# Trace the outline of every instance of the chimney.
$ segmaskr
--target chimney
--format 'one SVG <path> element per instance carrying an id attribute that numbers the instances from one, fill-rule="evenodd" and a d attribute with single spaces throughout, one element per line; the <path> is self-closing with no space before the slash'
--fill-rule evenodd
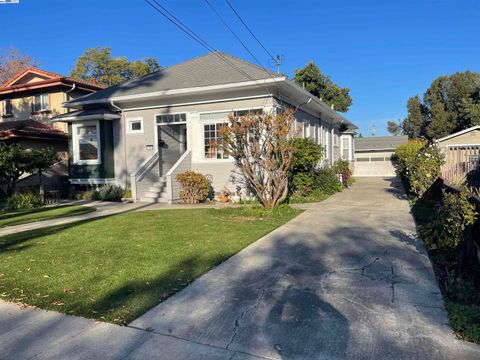
<path id="1" fill-rule="evenodd" d="M 91 81 L 93 85 L 97 85 L 97 80 L 95 77 L 91 79 L 93 80 Z"/>

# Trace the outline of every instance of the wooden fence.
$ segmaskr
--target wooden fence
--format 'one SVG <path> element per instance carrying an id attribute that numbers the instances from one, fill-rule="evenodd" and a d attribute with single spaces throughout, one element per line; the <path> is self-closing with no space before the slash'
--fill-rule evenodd
<path id="1" fill-rule="evenodd" d="M 445 163 L 442 167 L 442 172 L 441 176 L 447 184 L 457 185 L 464 183 L 471 187 L 478 189 L 480 188 L 480 145 L 464 145 L 460 146 L 448 146 L 445 151 Z"/>

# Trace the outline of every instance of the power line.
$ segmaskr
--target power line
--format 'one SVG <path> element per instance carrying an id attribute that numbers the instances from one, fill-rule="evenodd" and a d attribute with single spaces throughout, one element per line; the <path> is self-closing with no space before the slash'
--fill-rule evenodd
<path id="1" fill-rule="evenodd" d="M 222 60 L 227 63 L 237 71 L 252 81 L 257 81 L 247 73 L 238 67 L 232 62 L 227 58 L 214 49 L 214 48 L 198 35 L 167 9 L 155 0 L 151 0 L 159 7 L 157 7 L 152 3 L 148 0 L 143 0 L 146 2 L 154 9 L 180 29 L 186 34 L 193 39 L 210 52 L 214 54 Z"/>
<path id="2" fill-rule="evenodd" d="M 211 9 L 227 28 L 231 33 L 243 47 L 252 57 L 259 65 L 261 67 L 265 70 L 267 70 L 265 68 L 260 61 L 249 49 L 246 45 L 233 30 L 224 19 L 221 15 L 210 2 L 209 0 L 204 0 Z"/>
<path id="3" fill-rule="evenodd" d="M 275 63 L 276 61 L 275 57 L 267 50 L 267 49 L 262 43 L 255 35 L 253 32 L 239 14 L 235 9 L 229 0 L 225 0 L 226 2 L 234 13 L 244 26 L 250 33 L 253 37 L 260 45 L 270 57 Z"/>

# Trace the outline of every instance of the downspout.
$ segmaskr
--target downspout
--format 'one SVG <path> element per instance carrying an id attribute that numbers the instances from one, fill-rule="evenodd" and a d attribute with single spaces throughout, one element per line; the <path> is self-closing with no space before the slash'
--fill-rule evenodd
<path id="1" fill-rule="evenodd" d="M 127 160 L 127 149 L 126 145 L 127 137 L 125 136 L 122 138 L 124 139 L 123 143 L 124 157 L 124 173 L 125 181 L 124 185 L 125 189 L 127 188 L 128 184 L 128 179 Z M 117 110 L 121 112 L 121 116 L 120 120 L 122 126 L 123 123 L 124 117 L 124 110 L 118 106 L 111 99 L 110 104 L 110 105 Z"/>
<path id="2" fill-rule="evenodd" d="M 330 144 L 331 150 L 331 158 L 330 160 L 331 162 L 332 167 L 334 163 L 334 134 L 333 117 L 331 120 L 331 146 Z"/>

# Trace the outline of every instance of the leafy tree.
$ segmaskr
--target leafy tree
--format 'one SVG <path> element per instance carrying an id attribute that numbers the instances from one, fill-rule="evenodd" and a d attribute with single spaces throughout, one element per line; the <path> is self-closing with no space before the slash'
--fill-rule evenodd
<path id="1" fill-rule="evenodd" d="M 33 169 L 38 171 L 39 181 L 40 195 L 42 203 L 44 202 L 44 188 L 42 175 L 43 171 L 47 169 L 53 165 L 53 164 L 59 160 L 58 155 L 53 148 L 47 148 L 42 150 L 30 150 L 29 153 L 31 164 Z"/>
<path id="2" fill-rule="evenodd" d="M 156 59 L 152 58 L 147 58 L 133 61 L 129 61 L 124 57 L 118 57 L 112 58 L 111 53 L 111 48 L 105 47 L 88 48 L 83 55 L 78 58 L 74 68 L 71 72 L 71 76 L 80 80 L 91 82 L 94 78 L 101 85 L 106 87 L 119 84 L 131 79 L 143 76 L 160 69 L 160 67 Z"/>
<path id="3" fill-rule="evenodd" d="M 319 68 L 313 61 L 309 61 L 303 69 L 296 69 L 294 75 L 294 81 L 315 96 L 316 96 L 329 105 L 333 105 L 335 110 L 342 112 L 346 112 L 352 104 L 352 99 L 350 96 L 348 88 L 342 88 L 331 80 L 330 77 L 321 73 Z"/>
<path id="4" fill-rule="evenodd" d="M 15 74 L 28 67 L 35 67 L 39 65 L 34 59 L 27 55 L 21 53 L 18 49 L 14 48 L 10 48 L 0 53 L 0 85 L 5 83 L 12 78 Z"/>
<path id="5" fill-rule="evenodd" d="M 410 139 L 414 139 L 418 138 L 422 135 L 425 119 L 423 106 L 420 97 L 417 95 L 408 99 L 407 104 L 408 115 L 404 120 L 402 124 L 403 131 Z"/>
<path id="6" fill-rule="evenodd" d="M 398 124 L 394 121 L 387 121 L 387 128 L 388 132 L 395 136 L 396 136 L 400 134 L 402 130 L 401 125 Z"/>
<path id="7" fill-rule="evenodd" d="M 246 186 L 254 192 L 262 205 L 267 208 L 273 208 L 285 201 L 289 190 L 289 171 L 293 158 L 293 150 L 288 138 L 293 126 L 295 119 L 293 111 L 287 110 L 282 114 L 275 115 L 267 114 L 250 114 L 238 117 L 230 116 L 228 124 L 220 129 L 221 146 L 234 160 L 237 167 L 241 172 L 246 182 Z"/>
<path id="8" fill-rule="evenodd" d="M 480 124 L 480 73 L 467 72 L 458 72 L 448 76 L 441 76 L 434 80 L 423 96 L 423 104 L 418 96 L 410 98 L 407 104 L 408 115 L 403 124 L 404 132 L 412 138 L 416 138 L 424 136 L 430 139 L 434 139 L 442 137 L 449 134 L 475 125 Z"/>
<path id="9" fill-rule="evenodd" d="M 7 145 L 3 143 L 0 143 L 0 185 L 1 195 L 4 197 L 10 197 L 14 192 L 18 180 L 23 174 L 32 172 L 38 169 L 40 180 L 41 196 L 43 192 L 43 186 L 41 177 L 42 171 L 53 165 L 58 158 L 56 152 L 50 148 L 39 150 L 25 149 L 16 145 Z"/>

